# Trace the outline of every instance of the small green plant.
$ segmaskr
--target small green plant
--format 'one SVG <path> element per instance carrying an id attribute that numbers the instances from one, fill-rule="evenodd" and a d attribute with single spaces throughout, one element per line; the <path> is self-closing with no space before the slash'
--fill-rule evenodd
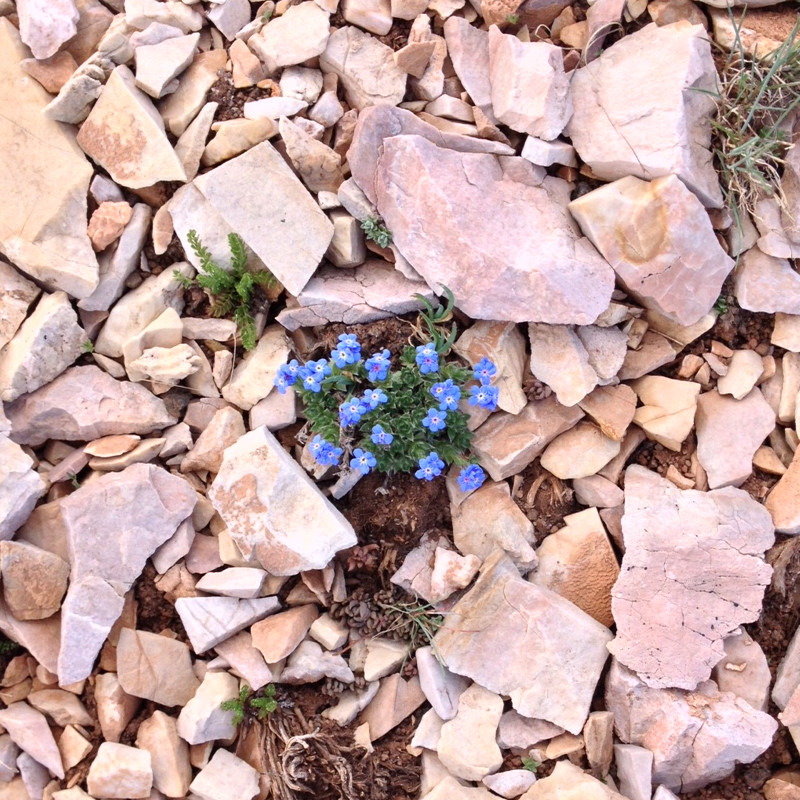
<path id="1" fill-rule="evenodd" d="M 0 656 L 9 655 L 16 652 L 20 648 L 19 644 L 11 640 L 4 637 L 0 636 Z"/>
<path id="2" fill-rule="evenodd" d="M 443 292 L 446 298 L 446 303 L 435 308 L 422 294 L 417 293 L 413 295 L 423 306 L 423 310 L 418 314 L 427 331 L 427 334 L 439 355 L 447 355 L 451 348 L 457 334 L 457 329 L 454 321 L 449 332 L 443 333 L 438 326 L 451 320 L 453 316 L 454 297 L 450 289 L 444 285 Z"/>
<path id="3" fill-rule="evenodd" d="M 730 306 L 728 297 L 724 295 L 720 295 L 715 303 L 713 307 L 713 311 L 718 315 L 716 316 L 721 316 L 727 312 Z"/>
<path id="4" fill-rule="evenodd" d="M 745 51 L 740 35 L 744 14 L 734 25 L 735 41 L 719 74 L 717 92 L 712 94 L 717 101 L 716 119 L 712 121 L 714 136 L 714 153 L 720 172 L 723 193 L 736 222 L 741 230 L 740 213 L 744 211 L 753 214 L 757 202 L 764 196 L 776 197 L 781 205 L 785 205 L 780 183 L 781 171 L 790 142 L 791 122 L 800 101 L 800 18 L 795 24 L 787 39 L 771 54 L 750 56 Z"/>
<path id="5" fill-rule="evenodd" d="M 392 234 L 385 226 L 382 220 L 372 217 L 367 217 L 361 223 L 361 227 L 368 239 L 375 242 L 380 248 L 388 248 L 392 241 Z"/>
<path id="6" fill-rule="evenodd" d="M 432 342 L 405 347 L 399 358 L 399 368 L 393 370 L 389 350 L 385 349 L 363 361 L 360 346 L 354 334 L 341 334 L 329 359 L 321 359 L 301 365 L 294 359 L 279 368 L 274 383 L 280 394 L 290 386 L 295 386 L 314 437 L 307 448 L 318 463 L 328 466 L 338 465 L 343 453 L 353 454 L 348 465 L 366 475 L 371 469 L 384 473 L 413 471 L 418 479 L 430 481 L 439 475 L 447 463 L 462 466 L 457 481 L 463 492 L 478 488 L 486 477 L 468 455 L 472 434 L 468 427 L 468 416 L 457 405 L 462 398 L 468 398 L 469 404 L 492 410 L 497 406 L 498 389 L 490 384 L 497 368 L 484 357 L 471 369 L 454 362 L 440 364 L 440 355 Z M 476 381 L 468 390 L 466 383 Z"/>
<path id="7" fill-rule="evenodd" d="M 507 14 L 506 22 L 511 25 L 516 25 L 520 20 L 519 14 L 515 13 Z"/>
<path id="8" fill-rule="evenodd" d="M 68 472 L 67 477 L 74 489 L 80 488 L 80 481 L 76 473 L 72 472 Z"/>
<path id="9" fill-rule="evenodd" d="M 86 340 L 82 342 L 80 348 L 82 353 L 89 354 L 94 353 L 94 343 L 90 340 Z"/>
<path id="10" fill-rule="evenodd" d="M 277 708 L 277 702 L 274 698 L 275 690 L 274 685 L 270 684 L 260 690 L 261 694 L 251 692 L 250 687 L 245 684 L 241 687 L 237 697 L 224 701 L 220 704 L 221 709 L 234 712 L 231 720 L 235 727 L 240 725 L 246 717 L 254 717 L 262 721 Z"/>
<path id="11" fill-rule="evenodd" d="M 431 605 L 422 603 L 404 602 L 395 603 L 378 603 L 379 607 L 389 616 L 389 623 L 383 633 L 397 633 L 410 643 L 412 652 L 422 646 L 430 645 L 436 653 L 433 637 L 444 622 L 444 617 Z"/>
<path id="12" fill-rule="evenodd" d="M 522 755 L 521 758 L 522 767 L 527 770 L 531 772 L 535 773 L 540 766 L 541 766 L 541 762 L 537 761 L 528 755 Z"/>
<path id="13" fill-rule="evenodd" d="M 200 268 L 195 279 L 188 279 L 176 270 L 173 275 L 186 288 L 195 283 L 208 292 L 212 299 L 211 311 L 215 317 L 229 317 L 236 323 L 244 350 L 254 349 L 256 342 L 255 322 L 249 308 L 256 285 L 272 286 L 276 283 L 275 277 L 268 271 L 250 271 L 247 267 L 247 254 L 242 239 L 235 233 L 228 234 L 228 242 L 232 258 L 230 271 L 225 270 L 212 261 L 210 252 L 201 243 L 195 230 L 190 230 L 187 235 L 188 242 L 200 262 Z"/>

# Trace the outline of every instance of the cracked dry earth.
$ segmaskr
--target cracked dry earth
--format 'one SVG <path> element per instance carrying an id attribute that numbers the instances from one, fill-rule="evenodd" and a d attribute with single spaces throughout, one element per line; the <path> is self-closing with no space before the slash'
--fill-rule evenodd
<path id="1" fill-rule="evenodd" d="M 800 456 L 796 456 L 800 426 L 800 147 L 786 153 L 780 203 L 765 195 L 738 229 L 725 205 L 712 149 L 713 91 L 732 35 L 728 12 L 717 4 L 671 0 L 343 0 L 183 2 L 179 0 L 0 0 L 0 425 L 0 800 L 110 798 L 425 800 L 671 800 L 792 800 L 800 797 Z M 445 285 L 455 294 L 453 358 L 496 363 L 500 406 L 493 413 L 465 405 L 486 483 L 463 495 L 451 474 L 432 480 L 322 470 L 309 456 L 307 423 L 293 393 L 272 390 L 281 363 L 327 357 L 341 333 L 356 333 L 365 354 L 419 343 L 419 294 L 433 304 Z M 269 269 L 280 282 L 251 298 L 258 345 L 244 353 L 234 322 L 213 316 L 213 299 L 190 280 L 200 265 L 187 240 L 193 228 L 221 266 L 229 267 L 228 233 L 240 234 L 252 269 Z M 751 3 L 740 31 L 745 47 L 767 53 L 792 33 L 796 4 Z M 393 236 L 388 248 L 364 238 L 360 221 L 380 217 Z"/>

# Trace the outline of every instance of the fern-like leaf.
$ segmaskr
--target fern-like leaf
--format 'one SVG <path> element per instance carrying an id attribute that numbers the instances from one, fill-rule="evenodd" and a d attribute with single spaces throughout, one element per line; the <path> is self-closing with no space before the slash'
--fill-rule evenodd
<path id="1" fill-rule="evenodd" d="M 246 269 L 247 255 L 244 243 L 240 236 L 235 233 L 230 233 L 227 238 L 232 258 L 231 271 L 234 275 Z"/>

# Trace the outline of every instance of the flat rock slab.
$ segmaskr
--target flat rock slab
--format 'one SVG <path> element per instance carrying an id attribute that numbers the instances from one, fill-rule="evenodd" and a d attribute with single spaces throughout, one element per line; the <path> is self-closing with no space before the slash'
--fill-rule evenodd
<path id="1" fill-rule="evenodd" d="M 33 459 L 16 443 L 11 441 L 6 435 L 0 435 L 0 540 L 11 539 L 17 529 L 24 524 L 39 499 L 47 490 L 47 485 L 42 477 L 35 471 Z"/>
<path id="2" fill-rule="evenodd" d="M 605 700 L 607 708 L 614 714 L 615 729 L 622 742 L 644 746 L 654 754 L 652 780 L 654 785 L 662 784 L 674 792 L 691 792 L 728 776 L 739 762 L 750 763 L 768 748 L 778 725 L 777 721 L 767 714 L 757 710 L 730 692 L 720 692 L 713 681 L 703 681 L 692 693 L 676 689 L 658 689 L 649 687 L 630 670 L 613 660 L 606 684 Z"/>
<path id="3" fill-rule="evenodd" d="M 571 87 L 574 112 L 566 131 L 581 158 L 598 178 L 609 181 L 628 176 L 650 179 L 672 174 L 683 180 L 707 207 L 722 207 L 722 198 L 717 175 L 712 163 L 710 121 L 715 111 L 716 70 L 707 33 L 702 26 L 682 21 L 662 27 L 650 24 L 609 47 L 600 57 L 572 74 Z"/>
<path id="4" fill-rule="evenodd" d="M 626 548 L 620 575 L 612 590 L 612 612 L 617 625 L 617 637 L 608 647 L 618 660 L 635 671 L 647 685 L 660 688 L 673 687 L 692 690 L 709 677 L 714 666 L 724 655 L 723 639 L 739 626 L 759 618 L 764 591 L 773 571 L 763 560 L 764 551 L 775 542 L 770 514 L 744 491 L 730 487 L 707 492 L 691 490 L 681 491 L 670 482 L 645 468 L 633 465 L 625 472 L 625 510 L 621 523 Z"/>
<path id="5" fill-rule="evenodd" d="M 423 137 L 402 135 L 384 140 L 375 180 L 377 205 L 399 251 L 430 285 L 446 284 L 454 294 L 457 306 L 473 318 L 500 321 L 590 324 L 607 308 L 613 288 L 613 272 L 588 241 L 579 235 L 566 211 L 570 188 L 565 181 L 549 177 L 524 159 L 458 152 L 438 147 Z"/>
<path id="6" fill-rule="evenodd" d="M 523 580 L 516 569 L 499 551 L 486 560 L 475 584 L 449 611 L 442 626 L 434 638 L 435 649 L 452 672 L 469 677 L 490 691 L 511 697 L 514 708 L 523 715 L 547 720 L 575 734 L 579 733 L 588 715 L 592 697 L 607 657 L 607 645 L 613 637 L 610 631 L 561 596 Z"/>
<path id="7" fill-rule="evenodd" d="M 28 275 L 43 283 L 49 289 L 61 289 L 77 299 L 91 295 L 99 280 L 97 260 L 87 233 L 87 195 L 93 169 L 76 143 L 76 135 L 73 129 L 46 118 L 41 112 L 52 97 L 19 67 L 19 62 L 28 55 L 14 27 L 6 17 L 0 19 L 0 107 L 14 110 L 13 116 L 0 116 L 0 139 L 8 156 L 0 173 L 0 195 L 14 200 L 2 204 L 0 211 L 0 252 Z"/>
<path id="8" fill-rule="evenodd" d="M 125 381 L 118 381 L 96 366 L 71 367 L 57 378 L 39 389 L 5 406 L 5 412 L 13 426 L 12 439 L 20 444 L 36 446 L 51 438 L 66 441 L 88 441 L 111 434 L 133 433 L 142 434 L 172 426 L 178 421 L 169 414 L 164 403 L 143 386 Z"/>
<path id="9" fill-rule="evenodd" d="M 712 309 L 720 293 L 724 280 L 734 267 L 734 262 L 722 249 L 701 203 L 674 174 L 647 182 L 631 175 L 588 193 L 570 203 L 569 208 L 582 230 L 612 266 L 624 288 L 645 306 L 682 325 L 693 325 Z"/>
<path id="10" fill-rule="evenodd" d="M 225 522 L 232 538 L 245 558 L 255 557 L 271 575 L 294 575 L 306 570 L 324 568 L 337 551 L 357 545 L 357 537 L 350 523 L 324 496 L 298 463 L 284 450 L 278 441 L 264 426 L 248 433 L 225 451 L 221 468 L 208 493 L 209 499 Z"/>

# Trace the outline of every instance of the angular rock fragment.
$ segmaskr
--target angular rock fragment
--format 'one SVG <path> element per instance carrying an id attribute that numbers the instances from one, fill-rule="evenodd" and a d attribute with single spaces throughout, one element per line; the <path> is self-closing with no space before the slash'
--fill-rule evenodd
<path id="1" fill-rule="evenodd" d="M 613 284 L 612 271 L 586 240 L 577 235 L 565 211 L 569 185 L 557 178 L 545 177 L 526 160 L 462 153 L 439 147 L 419 136 L 400 135 L 384 140 L 375 180 L 377 206 L 401 253 L 430 285 L 445 284 L 453 291 L 458 307 L 476 319 L 591 324 L 608 305 Z M 456 205 L 443 200 L 452 195 L 460 199 Z"/>
<path id="2" fill-rule="evenodd" d="M 87 441 L 106 435 L 120 433 L 137 433 L 144 434 L 175 424 L 176 419 L 169 414 L 163 402 L 146 389 L 134 383 L 116 380 L 96 366 L 70 367 L 57 378 L 29 395 L 25 395 L 4 407 L 13 427 L 12 439 L 18 443 L 36 446 L 51 438 L 68 441 Z M 114 408 L 113 415 L 107 413 L 107 408 Z"/>
<path id="3" fill-rule="evenodd" d="M 642 404 L 634 413 L 633 421 L 643 429 L 649 438 L 658 442 L 665 447 L 676 452 L 680 451 L 682 443 L 693 429 L 700 385 L 691 381 L 682 381 L 661 376 L 652 376 L 648 375 L 633 383 L 633 388 Z"/>
<path id="4" fill-rule="evenodd" d="M 758 312 L 800 314 L 800 275 L 793 269 L 787 259 L 770 256 L 763 252 L 757 247 L 752 247 L 741 255 L 734 277 L 735 294 L 739 305 L 746 310 Z"/>
<path id="5" fill-rule="evenodd" d="M 490 121 L 496 122 L 492 106 L 492 89 L 490 78 L 489 36 L 487 32 L 472 25 L 464 18 L 452 16 L 444 23 L 444 33 L 449 55 L 456 73 L 474 104 L 481 109 Z"/>
<path id="6" fill-rule="evenodd" d="M 717 174 L 712 164 L 710 121 L 715 112 L 716 72 L 706 31 L 701 26 L 682 21 L 662 27 L 651 24 L 609 47 L 601 56 L 573 74 L 571 84 L 574 112 L 566 131 L 581 158 L 598 178 L 611 181 L 629 175 L 648 180 L 672 174 L 681 179 L 707 207 L 721 208 L 722 200 Z"/>
<path id="7" fill-rule="evenodd" d="M 514 708 L 521 714 L 548 720 L 577 735 L 588 714 L 592 696 L 607 656 L 606 646 L 613 636 L 607 629 L 559 595 L 523 580 L 516 569 L 501 553 L 495 552 L 484 564 L 476 583 L 452 608 L 434 639 L 435 648 L 451 671 L 471 678 L 490 691 L 510 696 Z M 516 643 L 511 651 L 507 646 L 508 641 Z"/>
<path id="8" fill-rule="evenodd" d="M 539 780 L 526 792 L 521 796 L 520 800 L 589 800 L 628 800 L 620 794 L 567 760 L 558 760 L 554 770 L 548 777 Z"/>
<path id="9" fill-rule="evenodd" d="M 67 587 L 69 565 L 56 554 L 22 541 L 1 541 L 0 546 L 0 573 L 2 577 L 3 595 L 9 610 L 19 620 L 37 620 L 49 617 L 58 612 Z"/>
<path id="10" fill-rule="evenodd" d="M 76 143 L 74 130 L 43 117 L 41 112 L 50 98 L 43 88 L 30 79 L 18 65 L 27 54 L 16 30 L 6 16 L 0 19 L 0 106 L 14 109 L 14 116 L 0 118 L 0 137 L 7 152 L 21 155 L 7 160 L 0 174 L 0 194 L 15 201 L 4 203 L 0 211 L 0 251 L 20 269 L 52 290 L 59 289 L 74 297 L 83 298 L 92 292 L 98 281 L 97 261 L 87 234 L 87 193 L 92 174 L 91 166 Z"/>
<path id="11" fill-rule="evenodd" d="M 37 501 L 47 490 L 47 485 L 34 469 L 33 459 L 16 443 L 12 441 L 4 434 L 0 434 L 0 540 L 11 539 L 15 532 L 27 520 Z"/>
<path id="12" fill-rule="evenodd" d="M 139 726 L 136 737 L 136 747 L 150 753 L 153 775 L 153 787 L 168 797 L 173 798 L 186 796 L 192 779 L 192 772 L 188 744 L 179 737 L 175 718 L 157 710 Z"/>
<path id="13" fill-rule="evenodd" d="M 595 190 L 571 202 L 568 207 L 583 231 L 613 268 L 624 288 L 644 305 L 683 325 L 693 325 L 710 311 L 719 296 L 724 281 L 735 263 L 722 249 L 701 204 L 675 175 L 669 175 L 648 182 L 629 176 Z"/>
<path id="14" fill-rule="evenodd" d="M 146 798 L 150 796 L 153 779 L 151 757 L 148 751 L 118 743 L 102 742 L 87 775 L 87 788 L 93 797 L 114 798 Z"/>
<path id="15" fill-rule="evenodd" d="M 725 657 L 715 666 L 711 676 L 722 692 L 730 692 L 748 702 L 754 709 L 767 712 L 769 702 L 772 677 L 766 656 L 757 642 L 751 638 L 744 629 L 740 628 L 724 640 Z"/>
<path id="16" fill-rule="evenodd" d="M 581 421 L 577 425 L 561 434 L 550 443 L 542 454 L 540 462 L 543 468 L 562 480 L 582 478 L 596 474 L 620 453 L 620 442 L 605 436 L 599 428 L 590 422 Z"/>
<path id="17" fill-rule="evenodd" d="M 767 749 L 777 728 L 777 722 L 770 716 L 753 708 L 745 701 L 728 692 L 720 692 L 712 681 L 702 681 L 695 691 L 651 688 L 615 659 L 612 663 L 606 684 L 605 705 L 613 712 L 616 732 L 623 742 L 640 745 L 650 750 L 654 757 L 652 781 L 676 792 L 691 792 L 725 777 L 731 773 L 738 762 L 749 763 Z"/>
<path id="18" fill-rule="evenodd" d="M 148 96 L 135 86 L 135 79 L 129 68 L 121 64 L 111 74 L 101 95 L 78 133 L 77 142 L 87 155 L 106 170 L 116 183 L 133 189 L 150 186 L 160 181 L 186 181 L 186 174 L 166 135 L 163 122 Z"/>
<path id="19" fill-rule="evenodd" d="M 17 0 L 20 35 L 22 39 L 30 48 L 35 59 L 46 59 L 54 55 L 62 45 L 76 34 L 79 14 L 74 0 L 51 0 L 45 4 L 38 0 Z"/>
<path id="20" fill-rule="evenodd" d="M 320 492 L 302 468 L 282 447 L 275 437 L 265 428 L 259 428 L 247 434 L 226 450 L 221 468 L 209 491 L 209 498 L 227 525 L 231 536 L 245 557 L 254 556 L 268 572 L 274 575 L 293 575 L 305 570 L 323 568 L 337 551 L 358 544 L 351 525 Z"/>
<path id="21" fill-rule="evenodd" d="M 786 472 L 770 492 L 764 504 L 771 516 L 776 532 L 794 535 L 800 534 L 800 457 L 798 448 Z"/>
<path id="22" fill-rule="evenodd" d="M 143 45 L 136 48 L 136 65 L 135 86 L 156 100 L 168 92 L 169 85 L 192 61 L 200 36 L 197 32 L 183 36 L 171 37 L 161 42 L 148 45 Z"/>
<path id="23" fill-rule="evenodd" d="M 259 773 L 250 764 L 223 748 L 219 748 L 190 784 L 191 795 L 202 800 L 230 800 L 256 797 L 259 792 Z"/>
<path id="24" fill-rule="evenodd" d="M 279 125 L 280 134 L 290 160 L 308 189 L 315 193 L 322 191 L 336 192 L 344 179 L 341 166 L 341 157 L 329 147 L 316 139 L 285 117 L 281 117 Z"/>
<path id="25" fill-rule="evenodd" d="M 236 735 L 236 729 L 232 723 L 233 711 L 221 709 L 221 704 L 238 696 L 238 680 L 228 673 L 208 671 L 194 696 L 182 709 L 177 719 L 177 731 L 181 738 L 191 745 L 200 744 L 218 739 L 228 739 Z"/>
<path id="26" fill-rule="evenodd" d="M 612 590 L 612 612 L 617 625 L 617 637 L 608 647 L 621 663 L 636 671 L 647 686 L 695 689 L 705 679 L 724 654 L 723 639 L 741 624 L 758 618 L 765 588 L 773 571 L 763 560 L 763 553 L 774 541 L 773 527 L 767 511 L 743 491 L 730 487 L 709 492 L 682 491 L 656 474 L 634 464 L 625 472 L 625 512 L 621 522 L 626 547 L 620 575 Z"/>
<path id="27" fill-rule="evenodd" d="M 274 73 L 278 67 L 300 64 L 322 54 L 325 50 L 330 36 L 329 14 L 313 2 L 302 2 L 288 8 L 284 14 L 271 20 L 261 31 L 250 38 L 247 45 L 264 63 L 270 74 Z"/>
<path id="28" fill-rule="evenodd" d="M 28 308 L 40 293 L 40 289 L 33 283 L 22 276 L 10 265 L 0 259 L 0 351 L 10 341 L 26 317 Z"/>
<path id="29" fill-rule="evenodd" d="M 0 723 L 18 747 L 48 769 L 51 773 L 59 778 L 64 778 L 63 764 L 53 735 L 43 714 L 31 707 L 28 703 L 22 701 L 11 704 L 0 710 Z"/>

